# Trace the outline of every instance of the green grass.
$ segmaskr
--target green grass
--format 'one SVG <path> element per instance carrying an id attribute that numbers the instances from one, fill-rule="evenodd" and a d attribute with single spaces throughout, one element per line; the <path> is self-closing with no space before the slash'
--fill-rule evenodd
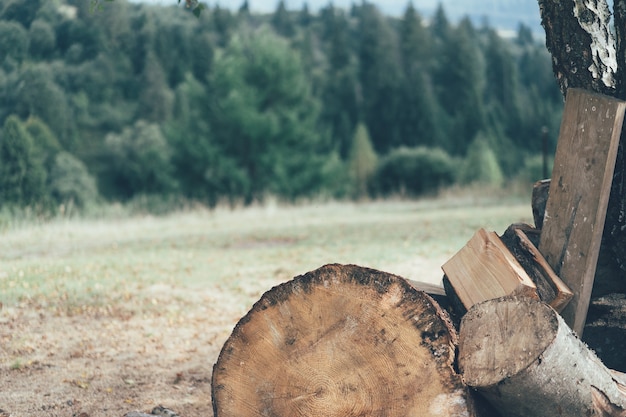
<path id="1" fill-rule="evenodd" d="M 509 224 L 521 221 L 532 222 L 530 204 L 524 201 L 509 199 L 444 198 L 414 202 L 328 203 L 291 207 L 269 204 L 263 207 L 231 210 L 221 208 L 213 211 L 197 210 L 160 217 L 141 216 L 119 219 L 84 220 L 61 220 L 35 225 L 24 224 L 0 233 L 0 293 L 3 304 L 33 303 L 69 311 L 92 308 L 111 308 L 123 304 L 142 306 L 158 303 L 151 297 L 150 289 L 160 285 L 166 288 L 244 295 L 238 302 L 248 303 L 270 286 L 329 263 L 352 263 L 384 270 L 418 280 L 433 282 L 441 278 L 440 265 L 464 245 L 479 227 L 502 233 Z"/>

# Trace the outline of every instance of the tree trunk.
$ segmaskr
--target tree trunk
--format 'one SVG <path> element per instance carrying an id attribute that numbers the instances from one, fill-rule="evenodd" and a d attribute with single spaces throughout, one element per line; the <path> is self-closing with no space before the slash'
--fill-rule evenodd
<path id="1" fill-rule="evenodd" d="M 382 272 L 356 266 L 328 265 L 275 287 L 267 292 L 240 321 L 225 344 L 214 367 L 212 385 L 213 405 L 216 417 L 233 416 L 389 416 L 476 416 L 473 399 L 453 367 L 457 335 L 446 314 L 426 293 L 416 290 L 402 278 Z"/>
<path id="2" fill-rule="evenodd" d="M 626 398 L 612 372 L 576 337 L 558 314 L 544 303 L 531 299 L 499 298 L 476 305 L 462 318 L 459 347 L 459 368 L 466 383 L 483 394 L 501 414 L 510 417 L 567 416 L 585 416 L 598 415 L 592 389 L 597 389 L 609 402 L 617 407 L 623 407 L 626 402 Z"/>
<path id="3" fill-rule="evenodd" d="M 614 20 L 615 38 L 613 38 L 610 26 L 610 12 L 606 0 L 577 0 L 569 1 L 547 0 L 538 0 L 544 29 L 546 33 L 546 45 L 553 58 L 553 71 L 565 97 L 569 87 L 577 87 L 626 100 L 626 0 L 614 0 Z M 626 159 L 624 153 L 624 146 L 626 135 L 622 132 L 615 168 L 602 239 L 602 244 L 599 255 L 599 267 L 596 273 L 596 281 L 604 287 L 619 291 L 626 291 L 626 280 L 621 279 L 626 268 Z"/>

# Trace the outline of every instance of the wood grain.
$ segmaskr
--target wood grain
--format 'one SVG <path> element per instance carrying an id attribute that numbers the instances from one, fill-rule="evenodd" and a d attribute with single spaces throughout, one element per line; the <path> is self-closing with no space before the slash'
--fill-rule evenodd
<path id="1" fill-rule="evenodd" d="M 382 272 L 351 265 L 328 265 L 269 290 L 239 322 L 223 348 L 214 369 L 212 387 L 215 416 L 272 416 L 276 417 L 321 416 L 475 416 L 472 397 L 453 367 L 457 335 L 447 316 L 427 294 L 416 290 L 402 278 Z"/>
<path id="2" fill-rule="evenodd" d="M 552 178 L 544 217 L 539 249 L 550 266 L 572 291 L 575 295 L 561 313 L 568 324 L 581 336 L 583 330 L 593 284 L 611 186 L 612 179 L 626 102 L 578 89 L 569 89 L 567 96 L 555 158 Z"/>
<path id="3" fill-rule="evenodd" d="M 475 304 L 483 301 L 508 295 L 522 295 L 537 298 L 536 286 L 523 268 L 504 244 L 495 232 L 488 232 L 483 229 L 479 229 L 465 246 L 441 267 L 454 290 L 464 307 L 468 309 Z"/>

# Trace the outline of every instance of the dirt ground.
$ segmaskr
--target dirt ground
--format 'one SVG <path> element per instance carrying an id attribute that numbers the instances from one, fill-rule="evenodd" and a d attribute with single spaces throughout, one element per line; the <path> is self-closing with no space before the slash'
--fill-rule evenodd
<path id="1" fill-rule="evenodd" d="M 100 306 L 61 308 L 41 302 L 25 302 L 13 307 L 4 306 L 0 311 L 0 417 L 73 416 L 77 417 L 122 416 L 131 411 L 150 412 L 157 404 L 172 409 L 182 417 L 212 416 L 211 391 L 212 368 L 224 343 L 238 320 L 247 310 L 244 306 L 246 301 L 255 302 L 273 283 L 259 283 L 246 294 L 221 294 L 214 289 L 205 291 L 179 290 L 163 285 L 148 288 L 142 301 L 145 305 L 138 309 L 133 296 Z"/>

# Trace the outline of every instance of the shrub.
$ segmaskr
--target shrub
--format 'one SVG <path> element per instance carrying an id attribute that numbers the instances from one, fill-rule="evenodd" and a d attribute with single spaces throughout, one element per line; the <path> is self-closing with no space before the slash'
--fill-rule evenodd
<path id="1" fill-rule="evenodd" d="M 392 151 L 381 160 L 376 176 L 377 191 L 383 195 L 387 195 L 396 193 L 401 195 L 416 196 L 432 192 L 442 187 L 453 183 L 455 179 L 455 165 L 453 159 L 444 151 L 438 148 L 417 147 L 413 148 L 400 147 Z"/>
<path id="2" fill-rule="evenodd" d="M 460 182 L 464 184 L 471 184 L 476 183 L 481 184 L 494 185 L 498 186 L 502 184 L 504 177 L 496 155 L 489 145 L 486 138 L 479 133 L 470 145 L 465 159 L 462 166 L 460 176 Z"/>
<path id="3" fill-rule="evenodd" d="M 519 171 L 518 176 L 519 179 L 528 182 L 534 182 L 540 180 L 545 179 L 543 173 L 543 156 L 539 154 L 540 155 L 535 155 L 529 156 L 524 159 L 524 164 L 521 170 Z M 550 178 L 553 165 L 553 159 L 549 158 L 547 166 L 548 170 L 546 178 Z"/>
<path id="4" fill-rule="evenodd" d="M 174 168 L 171 159 L 172 152 L 158 125 L 139 120 L 131 127 L 125 128 L 121 134 L 109 134 L 105 139 L 105 146 L 108 165 L 103 180 L 107 182 L 114 197 L 129 199 L 138 194 L 154 194 L 162 193 L 166 194 L 175 190 L 176 184 L 173 175 Z"/>
<path id="5" fill-rule="evenodd" d="M 51 194 L 58 204 L 71 205 L 75 205 L 80 208 L 84 208 L 96 202 L 98 193 L 95 179 L 89 173 L 84 163 L 69 153 L 62 151 L 55 156 L 53 164 L 51 168 L 49 180 Z"/>

